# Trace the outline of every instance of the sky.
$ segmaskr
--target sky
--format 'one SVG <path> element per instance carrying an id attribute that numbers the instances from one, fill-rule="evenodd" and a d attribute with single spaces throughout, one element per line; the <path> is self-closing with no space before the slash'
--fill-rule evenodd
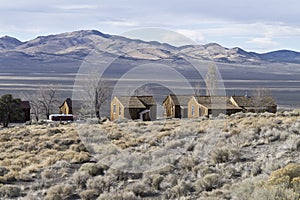
<path id="1" fill-rule="evenodd" d="M 239 47 L 249 51 L 261 52 L 260 53 L 282 49 L 286 49 L 300 51 L 300 1 L 296 0 L 228 0 L 224 1 L 218 0 L 150 0 L 47 0 L 0 0 L 0 37 L 7 35 L 13 37 L 17 38 L 22 41 L 27 41 L 35 38 L 35 37 L 74 31 L 79 30 L 97 30 L 104 33 L 110 34 L 121 35 L 126 32 L 148 28 L 155 28 L 174 31 L 187 37 L 193 40 L 198 44 L 217 43 L 228 48 Z"/>

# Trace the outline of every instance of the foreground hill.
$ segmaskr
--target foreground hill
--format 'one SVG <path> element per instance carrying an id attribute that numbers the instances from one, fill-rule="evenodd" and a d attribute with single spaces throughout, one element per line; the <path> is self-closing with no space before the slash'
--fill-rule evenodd
<path id="1" fill-rule="evenodd" d="M 83 124 L 59 124 L 54 123 L 38 125 L 32 125 L 0 130 L 0 137 L 1 158 L 0 163 L 0 198 L 46 199 L 162 199 L 299 199 L 300 183 L 300 111 L 259 114 L 247 114 L 239 113 L 229 117 L 223 116 L 212 119 L 202 118 L 190 120 L 172 120 L 148 122 L 120 120 L 98 124 L 93 121 Z"/>

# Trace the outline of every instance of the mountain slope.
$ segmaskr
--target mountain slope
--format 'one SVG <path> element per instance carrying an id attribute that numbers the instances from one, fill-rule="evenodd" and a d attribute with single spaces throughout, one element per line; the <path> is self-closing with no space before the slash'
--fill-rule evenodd
<path id="1" fill-rule="evenodd" d="M 0 50 L 8 50 L 13 49 L 22 44 L 22 42 L 15 38 L 7 36 L 3 36 L 5 37 L 1 37 L 0 40 Z"/>
<path id="2" fill-rule="evenodd" d="M 93 50 L 133 59 L 159 60 L 162 59 L 173 59 L 175 60 L 183 56 L 196 59 L 213 60 L 217 62 L 228 63 L 237 63 L 258 64 L 266 62 L 275 62 L 300 63 L 300 53 L 292 51 L 284 50 L 260 54 L 253 52 L 248 52 L 238 47 L 229 49 L 215 43 L 212 43 L 204 45 L 190 45 L 179 47 L 175 47 L 168 44 L 164 44 L 157 42 L 147 42 L 140 40 L 131 39 L 119 36 L 104 34 L 95 30 L 82 30 L 78 31 L 46 36 L 41 36 L 29 41 L 23 43 L 16 39 L 15 38 L 7 37 L 0 38 L 0 49 L 2 53 L 6 53 L 6 51 L 12 51 L 21 52 L 27 55 L 37 57 L 41 56 L 45 59 L 45 54 L 70 57 L 79 60 L 83 60 L 88 53 Z M 58 58 L 56 62 L 60 62 Z"/>
<path id="3" fill-rule="evenodd" d="M 274 62 L 287 62 L 296 63 L 300 63 L 300 53 L 298 52 L 287 50 L 281 50 L 277 51 L 261 54 L 259 56 L 261 59 Z"/>

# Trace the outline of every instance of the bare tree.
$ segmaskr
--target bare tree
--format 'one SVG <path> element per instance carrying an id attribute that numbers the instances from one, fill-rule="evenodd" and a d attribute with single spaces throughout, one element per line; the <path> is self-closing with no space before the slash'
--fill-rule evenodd
<path id="1" fill-rule="evenodd" d="M 133 94 L 135 96 L 147 96 L 151 94 L 152 94 L 151 88 L 147 85 L 144 85 L 140 87 L 135 90 Z M 129 94 L 130 96 L 130 93 Z"/>
<path id="2" fill-rule="evenodd" d="M 218 80 L 217 69 L 215 65 L 211 64 L 208 69 L 208 71 L 205 78 L 206 88 L 206 95 L 211 96 L 215 96 L 217 93 L 217 84 Z"/>
<path id="3" fill-rule="evenodd" d="M 109 89 L 107 82 L 103 80 L 98 81 L 97 77 L 95 77 L 92 75 L 88 75 L 85 80 L 83 85 L 82 86 L 82 90 L 81 97 L 83 101 L 82 106 L 82 113 L 83 115 L 87 115 L 87 114 L 91 117 L 96 117 L 100 119 L 101 117 L 100 110 L 102 106 L 106 101 L 108 97 L 108 93 Z"/>
<path id="4" fill-rule="evenodd" d="M 38 91 L 37 94 L 37 102 L 38 102 L 37 106 L 38 108 L 38 103 L 41 110 L 45 115 L 48 120 L 49 118 L 49 116 L 53 111 L 56 105 L 57 106 L 58 106 L 57 93 L 57 87 L 51 86 L 50 86 L 46 88 L 41 87 Z"/>
<path id="5" fill-rule="evenodd" d="M 202 88 L 201 83 L 196 83 L 194 87 L 194 93 L 196 96 L 200 96 L 202 91 Z"/>
<path id="6" fill-rule="evenodd" d="M 255 108 L 255 112 L 261 112 L 266 110 L 267 108 L 264 107 L 274 104 L 275 102 L 272 96 L 270 89 L 266 88 L 256 88 L 258 89 L 254 90 L 252 97 L 254 106 Z"/>

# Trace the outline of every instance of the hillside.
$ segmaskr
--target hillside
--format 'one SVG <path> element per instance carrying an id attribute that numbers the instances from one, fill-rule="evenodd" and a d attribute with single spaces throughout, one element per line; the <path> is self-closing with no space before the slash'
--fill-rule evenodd
<path id="1" fill-rule="evenodd" d="M 251 52 L 247 52 L 237 47 L 230 49 L 221 46 L 221 45 L 214 43 L 203 45 L 191 45 L 179 47 L 175 47 L 170 45 L 157 42 L 148 42 L 126 38 L 120 36 L 104 34 L 95 30 L 83 30 L 53 35 L 45 36 L 41 36 L 29 41 L 23 43 L 14 38 L 8 37 L 0 38 L 0 49 L 2 53 L 11 52 L 11 51 L 20 52 L 37 57 L 42 56 L 42 54 L 52 54 L 63 57 L 66 56 L 82 60 L 91 50 L 95 50 L 120 56 L 121 55 L 129 58 L 154 60 L 178 58 L 183 55 L 187 57 L 208 60 L 213 60 L 218 62 L 233 63 L 251 63 L 276 62 L 299 63 L 300 57 L 300 53 L 292 51 L 279 51 L 262 54 Z"/>
<path id="2" fill-rule="evenodd" d="M 186 120 L 172 120 L 148 122 L 120 120 L 98 124 L 91 120 L 86 123 L 76 124 L 64 124 L 54 123 L 35 125 L 30 125 L 0 130 L 0 146 L 1 150 L 0 171 L 0 198 L 45 199 L 121 199 L 129 200 L 136 199 L 279 199 L 299 200 L 300 186 L 300 132 L 300 111 L 256 114 L 250 113 L 246 114 L 240 113 L 228 117 L 223 115 L 213 119 L 202 118 Z"/>

